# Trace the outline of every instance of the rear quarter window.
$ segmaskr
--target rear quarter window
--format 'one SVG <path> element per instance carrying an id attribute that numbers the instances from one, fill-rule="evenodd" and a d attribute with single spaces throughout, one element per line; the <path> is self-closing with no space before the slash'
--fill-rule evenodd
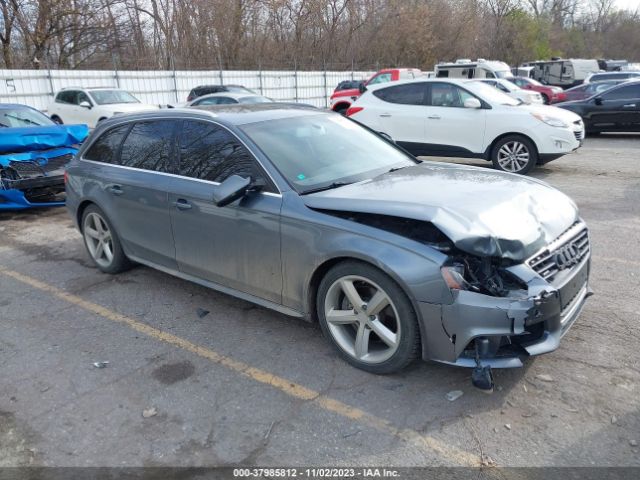
<path id="1" fill-rule="evenodd" d="M 423 83 L 411 83 L 413 84 L 398 85 L 385 88 L 374 91 L 373 95 L 382 100 L 391 103 L 411 105 L 425 105 L 427 86 Z"/>
<path id="2" fill-rule="evenodd" d="M 89 148 L 83 157 L 88 160 L 111 164 L 119 164 L 119 149 L 126 134 L 132 124 L 125 124 L 108 130 L 101 135 Z"/>
<path id="3" fill-rule="evenodd" d="M 171 155 L 176 122 L 169 120 L 159 120 L 155 121 L 147 121 L 135 123 L 122 145 L 120 158 L 120 162 L 122 166 L 166 173 L 172 172 Z"/>

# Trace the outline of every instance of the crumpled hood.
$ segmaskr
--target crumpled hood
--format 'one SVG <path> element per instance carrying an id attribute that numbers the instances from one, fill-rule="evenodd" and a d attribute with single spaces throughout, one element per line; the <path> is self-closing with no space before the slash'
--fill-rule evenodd
<path id="1" fill-rule="evenodd" d="M 87 137 L 89 130 L 86 125 L 49 125 L 45 126 L 41 126 L 10 128 L 4 128 L 0 129 L 0 154 L 7 153 L 24 152 L 38 150 L 45 150 L 57 147 L 63 147 L 81 143 Z"/>
<path id="2" fill-rule="evenodd" d="M 370 180 L 301 197 L 308 207 L 317 209 L 371 213 L 428 221 L 437 227 L 461 250 L 475 255 L 507 258 L 517 261 L 523 261 L 551 242 L 578 220 L 578 209 L 569 197 L 542 182 L 525 177 L 481 168 L 439 163 L 426 162 L 382 175 Z"/>

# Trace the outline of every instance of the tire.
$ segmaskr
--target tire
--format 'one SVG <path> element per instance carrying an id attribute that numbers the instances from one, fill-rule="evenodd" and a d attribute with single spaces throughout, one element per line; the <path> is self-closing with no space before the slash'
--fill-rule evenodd
<path id="1" fill-rule="evenodd" d="M 403 369 L 418 357 L 420 350 L 420 333 L 414 308 L 403 290 L 387 275 L 373 266 L 357 261 L 346 261 L 335 266 L 329 270 L 319 285 L 316 305 L 320 326 L 324 334 L 342 358 L 355 367 L 376 374 L 389 374 Z M 352 307 L 352 300 L 356 303 L 362 303 Z M 377 305 L 371 305 L 372 301 Z"/>
<path id="2" fill-rule="evenodd" d="M 542 98 L 545 105 L 550 105 L 550 100 L 547 94 L 541 93 Z"/>
<path id="3" fill-rule="evenodd" d="M 520 135 L 509 135 L 500 139 L 494 146 L 491 153 L 491 158 L 495 168 L 507 172 L 521 174 L 526 174 L 538 163 L 538 155 L 537 150 L 532 141 L 525 137 Z"/>
<path id="4" fill-rule="evenodd" d="M 347 111 L 349 107 L 341 107 L 339 108 L 335 108 L 337 109 L 333 110 L 341 115 L 345 116 Z"/>
<path id="5" fill-rule="evenodd" d="M 51 118 L 51 120 L 55 123 L 59 125 L 62 125 L 64 123 L 60 117 L 56 115 L 53 115 Z"/>
<path id="6" fill-rule="evenodd" d="M 115 274 L 125 271 L 131 267 L 131 263 L 123 251 L 118 235 L 107 217 L 101 209 L 95 205 L 90 205 L 83 212 L 81 225 L 83 238 L 88 254 L 95 265 L 104 273 Z"/>

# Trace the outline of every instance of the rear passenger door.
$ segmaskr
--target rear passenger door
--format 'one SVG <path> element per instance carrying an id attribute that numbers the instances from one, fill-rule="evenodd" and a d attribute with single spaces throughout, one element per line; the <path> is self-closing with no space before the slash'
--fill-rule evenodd
<path id="1" fill-rule="evenodd" d="M 82 158 L 101 164 L 98 168 L 91 169 L 95 181 L 99 186 L 99 206 L 104 210 L 118 233 L 127 254 L 153 264 L 177 270 L 168 204 L 168 189 L 173 177 L 169 174 L 175 171 L 174 139 L 176 122 L 172 120 L 152 120 L 125 124 L 112 128 L 103 134 L 88 150 Z"/>
<path id="2" fill-rule="evenodd" d="M 174 177 L 169 190 L 169 199 L 177 259 L 180 270 L 190 275 L 281 304 L 282 292 L 282 281 L 280 247 L 280 213 L 282 197 L 255 158 L 235 135 L 224 127 L 214 122 L 194 120 L 184 120 L 178 139 L 179 164 L 178 177 Z M 216 186 L 230 176 L 235 174 L 265 185 L 261 190 L 248 193 L 245 197 L 224 207 L 217 207 L 213 201 L 213 193 Z"/>
<path id="3" fill-rule="evenodd" d="M 396 85 L 374 91 L 373 95 L 384 103 L 378 104 L 377 114 L 381 132 L 388 134 L 397 143 L 416 155 L 421 155 L 422 145 L 425 141 L 425 132 L 426 110 L 425 103 L 427 87 L 425 81 L 400 85 Z"/>

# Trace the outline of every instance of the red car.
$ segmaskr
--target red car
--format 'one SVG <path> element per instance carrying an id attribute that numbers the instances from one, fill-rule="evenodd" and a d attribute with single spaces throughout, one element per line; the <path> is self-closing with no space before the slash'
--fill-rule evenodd
<path id="1" fill-rule="evenodd" d="M 561 87 L 545 85 L 533 79 L 524 77 L 515 77 L 507 79 L 522 89 L 535 91 L 540 93 L 545 104 L 551 104 L 561 102 L 566 100 L 566 95 Z"/>
<path id="2" fill-rule="evenodd" d="M 364 83 L 364 86 L 380 83 L 417 78 L 422 74 L 421 70 L 414 68 L 391 68 L 381 70 L 375 74 Z M 344 114 L 351 105 L 361 94 L 360 88 L 358 88 L 334 91 L 330 98 L 330 108 L 335 111 Z"/>

